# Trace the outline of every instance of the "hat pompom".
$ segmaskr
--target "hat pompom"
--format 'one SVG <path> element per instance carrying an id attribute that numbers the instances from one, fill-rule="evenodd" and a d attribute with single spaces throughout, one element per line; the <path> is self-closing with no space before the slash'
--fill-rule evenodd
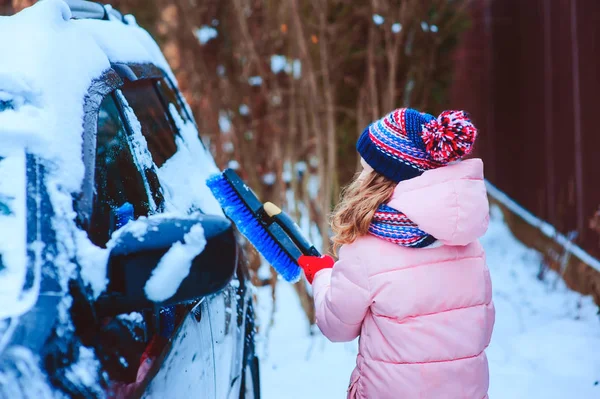
<path id="1" fill-rule="evenodd" d="M 433 160 L 444 164 L 458 160 L 469 154 L 472 150 L 477 136 L 477 129 L 472 123 L 467 113 L 463 111 L 444 111 L 438 118 L 432 120 L 423 126 L 422 138 L 426 151 Z"/>

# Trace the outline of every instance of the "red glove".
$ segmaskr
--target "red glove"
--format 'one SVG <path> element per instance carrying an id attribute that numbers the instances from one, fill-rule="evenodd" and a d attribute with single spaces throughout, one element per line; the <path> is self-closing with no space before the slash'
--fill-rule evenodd
<path id="1" fill-rule="evenodd" d="M 325 269 L 334 267 L 335 260 L 330 255 L 325 255 L 320 257 L 312 256 L 308 256 L 302 255 L 298 260 L 298 264 L 304 271 L 306 278 L 311 285 L 315 276 L 318 271 Z"/>

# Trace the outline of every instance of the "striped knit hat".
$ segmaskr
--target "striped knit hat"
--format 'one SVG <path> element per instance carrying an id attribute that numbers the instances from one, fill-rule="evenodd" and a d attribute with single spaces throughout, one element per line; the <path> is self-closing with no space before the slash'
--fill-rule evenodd
<path id="1" fill-rule="evenodd" d="M 444 166 L 453 161 L 459 160 L 471 152 L 477 136 L 477 130 L 467 115 L 464 111 L 445 111 L 437 118 L 431 115 L 417 111 L 413 109 L 401 108 L 393 111 L 383 118 L 369 125 L 361 135 L 357 143 L 357 150 L 364 160 L 377 172 L 394 181 L 398 182 L 420 176 L 424 171 Z"/>

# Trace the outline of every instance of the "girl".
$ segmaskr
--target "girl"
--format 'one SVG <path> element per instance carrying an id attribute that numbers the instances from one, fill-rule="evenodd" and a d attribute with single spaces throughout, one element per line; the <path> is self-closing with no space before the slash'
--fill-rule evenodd
<path id="1" fill-rule="evenodd" d="M 460 160 L 471 152 L 478 132 L 463 111 L 446 111 L 437 118 L 411 109 L 398 109 L 368 127 L 358 140 L 357 147 L 364 170 L 345 191 L 332 219 L 333 241 L 339 251 L 339 259 L 335 264 L 331 257 L 302 257 L 300 263 L 309 282 L 313 283 L 317 323 L 324 335 L 334 342 L 351 341 L 360 335 L 357 365 L 351 377 L 347 398 L 390 399 L 486 399 L 489 381 L 488 366 L 484 351 L 490 341 L 495 317 L 489 272 L 486 265 L 484 251 L 478 240 L 486 231 L 488 223 L 488 204 L 483 177 L 483 164 L 480 159 Z"/>

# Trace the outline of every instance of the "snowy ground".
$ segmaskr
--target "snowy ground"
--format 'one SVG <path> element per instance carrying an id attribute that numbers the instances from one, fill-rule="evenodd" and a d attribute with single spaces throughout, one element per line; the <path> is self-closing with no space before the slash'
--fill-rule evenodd
<path id="1" fill-rule="evenodd" d="M 537 279 L 541 259 L 539 254 L 516 241 L 504 224 L 500 212 L 494 208 L 490 228 L 483 240 L 492 276 L 497 317 L 492 342 L 487 352 L 489 358 L 491 378 L 490 397 L 497 399 L 587 399 L 600 398 L 600 324 L 598 310 L 591 299 L 569 291 L 555 273 L 547 273 L 544 282 Z M 259 347 L 262 359 L 261 368 L 262 391 L 264 399 L 325 398 L 344 398 L 349 377 L 355 363 L 357 343 L 332 344 L 319 334 L 311 337 L 308 332 L 300 304 L 291 285 L 283 282 L 278 285 L 275 324 L 266 340 L 264 333 L 270 314 L 270 293 L 268 289 L 260 289 L 259 315 L 263 326 Z"/>

